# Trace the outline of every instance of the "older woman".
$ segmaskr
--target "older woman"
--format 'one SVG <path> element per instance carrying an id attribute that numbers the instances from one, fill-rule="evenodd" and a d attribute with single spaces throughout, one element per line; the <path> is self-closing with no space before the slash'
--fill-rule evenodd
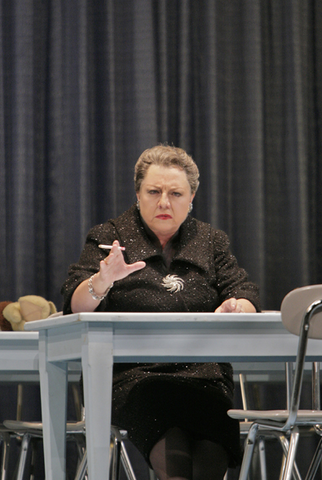
<path id="1" fill-rule="evenodd" d="M 78 263 L 70 266 L 69 276 L 62 289 L 65 298 L 64 313 L 85 311 L 206 312 L 254 312 L 259 309 L 258 288 L 248 281 L 246 272 L 238 266 L 236 259 L 229 250 L 229 242 L 225 233 L 191 217 L 192 203 L 199 184 L 199 173 L 196 164 L 184 150 L 168 146 L 157 146 L 143 152 L 136 164 L 134 177 L 137 203 L 119 217 L 92 228 L 87 237 L 86 244 Z M 225 363 L 163 363 L 151 364 L 115 364 L 112 409 L 113 423 L 127 430 L 130 438 L 152 466 L 160 480 L 172 479 L 181 480 L 222 479 L 228 466 L 235 466 L 239 460 L 239 434 L 238 423 L 229 418 L 226 413 L 233 400 L 232 365 Z M 101 248 L 102 244 L 113 244 L 109 254 Z"/>

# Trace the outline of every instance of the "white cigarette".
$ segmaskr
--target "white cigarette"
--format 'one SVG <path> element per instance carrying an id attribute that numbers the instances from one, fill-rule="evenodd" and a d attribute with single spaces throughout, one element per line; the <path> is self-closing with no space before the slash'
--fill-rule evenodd
<path id="1" fill-rule="evenodd" d="M 108 250 L 112 249 L 113 245 L 109 245 L 99 244 L 98 247 L 102 249 Z M 125 247 L 121 246 L 120 246 L 117 248 L 123 251 L 125 251 Z"/>

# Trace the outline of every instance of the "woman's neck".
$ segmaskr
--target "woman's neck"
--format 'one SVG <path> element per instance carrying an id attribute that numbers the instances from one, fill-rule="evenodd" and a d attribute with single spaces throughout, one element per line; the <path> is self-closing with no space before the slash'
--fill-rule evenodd
<path id="1" fill-rule="evenodd" d="M 169 235 L 159 235 L 152 230 L 146 223 L 140 213 L 140 217 L 143 224 L 147 233 L 150 237 L 152 240 L 154 237 L 157 242 L 158 240 L 160 244 L 162 249 L 163 250 L 169 241 L 174 237 L 175 237 L 178 231 L 173 234 Z"/>

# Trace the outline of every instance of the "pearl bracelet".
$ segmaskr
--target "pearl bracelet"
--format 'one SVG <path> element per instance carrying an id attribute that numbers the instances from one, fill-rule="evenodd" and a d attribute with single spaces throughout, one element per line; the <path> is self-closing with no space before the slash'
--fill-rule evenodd
<path id="1" fill-rule="evenodd" d="M 97 295 L 94 290 L 93 285 L 93 279 L 96 274 L 95 274 L 91 276 L 88 281 L 88 286 L 89 292 L 93 299 L 96 300 L 102 301 L 107 295 L 114 284 L 114 282 L 110 285 L 109 286 L 103 295 Z"/>

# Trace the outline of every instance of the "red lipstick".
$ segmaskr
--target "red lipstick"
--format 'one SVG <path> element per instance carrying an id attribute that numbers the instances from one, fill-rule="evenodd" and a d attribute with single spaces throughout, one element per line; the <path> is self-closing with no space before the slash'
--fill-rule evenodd
<path id="1" fill-rule="evenodd" d="M 169 215 L 167 214 L 160 214 L 159 216 L 158 214 L 156 218 L 162 219 L 164 220 L 173 218 Z"/>

